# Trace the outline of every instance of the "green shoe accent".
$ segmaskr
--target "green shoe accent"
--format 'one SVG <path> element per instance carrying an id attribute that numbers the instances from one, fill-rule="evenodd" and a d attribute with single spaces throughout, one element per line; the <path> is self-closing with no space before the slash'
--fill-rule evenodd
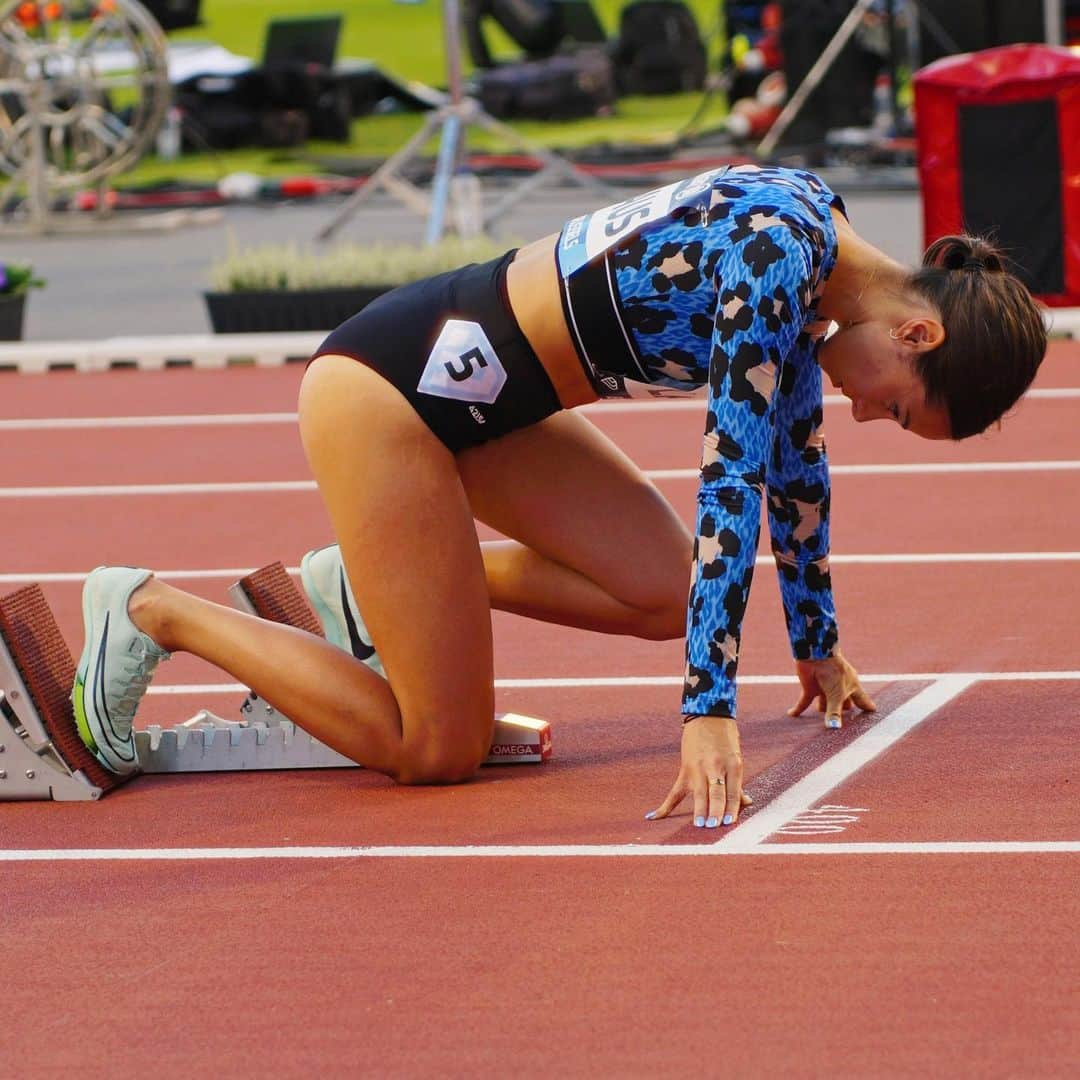
<path id="1" fill-rule="evenodd" d="M 77 676 L 72 697 L 76 726 L 80 737 L 84 744 L 102 761 L 101 755 L 86 718 L 83 700 L 85 689 L 85 680 L 81 677 Z"/>

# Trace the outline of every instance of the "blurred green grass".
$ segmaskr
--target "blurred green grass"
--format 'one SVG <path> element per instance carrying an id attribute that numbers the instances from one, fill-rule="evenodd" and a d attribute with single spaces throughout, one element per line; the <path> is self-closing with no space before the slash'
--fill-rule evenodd
<path id="1" fill-rule="evenodd" d="M 326 0 L 202 0 L 202 25 L 169 35 L 171 40 L 211 41 L 239 55 L 257 59 L 261 55 L 267 26 L 275 18 L 341 13 L 344 18 L 338 57 L 369 60 L 388 76 L 438 87 L 446 86 L 441 0 L 404 3 L 399 0 L 359 0 L 338 4 Z M 349 143 L 310 141 L 297 150 L 255 149 L 184 155 L 175 161 L 162 161 L 151 152 L 132 170 L 117 179 L 117 187 L 129 187 L 168 182 L 214 182 L 230 172 L 247 171 L 269 178 L 320 171 L 320 163 L 354 157 L 383 159 L 401 147 L 421 126 L 423 114 L 402 112 L 354 119 Z M 663 147 L 669 145 L 700 108 L 702 93 L 619 98 L 613 115 L 569 121 L 513 121 L 510 126 L 525 139 L 553 149 L 571 149 L 608 144 Z M 713 71 L 719 44 L 720 0 L 686 0 L 709 47 Z M 593 0 L 595 11 L 611 37 L 616 35 L 624 0 Z M 484 29 L 495 57 L 506 59 L 518 55 L 517 47 L 493 25 Z M 720 94 L 710 96 L 707 109 L 696 119 L 701 127 L 715 126 L 726 113 L 726 102 Z M 504 141 L 474 128 L 468 131 L 468 146 L 483 150 L 511 149 Z M 473 70 L 463 45 L 463 63 L 466 76 Z"/>

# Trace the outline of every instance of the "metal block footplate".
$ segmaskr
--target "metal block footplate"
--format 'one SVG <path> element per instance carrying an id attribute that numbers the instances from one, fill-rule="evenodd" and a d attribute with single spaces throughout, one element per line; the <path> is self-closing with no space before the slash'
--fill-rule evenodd
<path id="1" fill-rule="evenodd" d="M 357 768 L 356 762 L 336 752 L 250 694 L 241 712 L 260 715 L 258 719 L 227 720 L 205 709 L 182 724 L 172 727 L 151 726 L 134 734 L 142 773 L 172 773 L 296 769 Z M 497 716 L 491 749 L 484 765 L 543 762 L 551 755 L 550 725 L 544 721 L 514 713 Z"/>

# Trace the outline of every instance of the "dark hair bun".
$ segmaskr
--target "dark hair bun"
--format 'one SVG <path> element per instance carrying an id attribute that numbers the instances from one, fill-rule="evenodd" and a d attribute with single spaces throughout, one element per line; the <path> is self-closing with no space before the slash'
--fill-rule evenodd
<path id="1" fill-rule="evenodd" d="M 1004 254 L 990 242 L 982 238 L 969 235 L 952 235 L 939 238 L 926 251 L 923 258 L 923 266 L 946 270 L 1006 272 L 1006 260 Z"/>
<path id="2" fill-rule="evenodd" d="M 909 277 L 910 290 L 934 307 L 946 332 L 943 343 L 916 356 L 913 362 L 926 390 L 926 401 L 947 409 L 952 438 L 962 439 L 985 430 L 1013 407 L 1033 380 L 1048 346 L 1043 312 L 1020 278 L 1008 267 L 1003 253 L 989 241 L 966 234 L 940 238 L 927 249 L 923 265 Z"/>

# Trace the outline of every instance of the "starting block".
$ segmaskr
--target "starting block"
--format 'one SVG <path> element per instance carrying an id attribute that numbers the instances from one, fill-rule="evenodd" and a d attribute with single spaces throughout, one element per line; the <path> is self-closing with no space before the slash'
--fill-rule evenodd
<path id="1" fill-rule="evenodd" d="M 129 779 L 103 768 L 79 737 L 70 698 L 75 672 L 73 660 L 39 586 L 31 585 L 0 599 L 0 800 L 96 800 Z M 297 726 L 251 692 L 240 706 L 241 719 L 227 720 L 206 710 L 171 728 L 153 725 L 134 734 L 141 773 L 169 773 L 359 767 Z M 229 588 L 232 601 L 241 610 L 323 636 L 316 616 L 279 561 L 252 573 Z M 552 747 L 550 725 L 545 721 L 513 713 L 497 714 L 492 742 L 485 764 L 538 763 L 549 759 Z"/>
<path id="2" fill-rule="evenodd" d="M 78 736 L 70 695 L 75 676 L 75 665 L 39 586 L 31 585 L 0 599 L 0 800 L 96 800 L 127 779 L 104 769 Z"/>
<path id="3" fill-rule="evenodd" d="M 287 768 L 355 767 L 356 763 L 330 749 L 299 729 L 267 703 L 250 693 L 241 707 L 242 719 L 238 722 L 224 720 L 206 711 L 192 718 L 190 730 L 217 733 L 230 730 L 234 739 L 238 737 L 234 726 L 276 728 L 282 744 L 291 746 L 282 756 L 299 764 L 264 765 L 256 767 Z M 280 561 L 263 567 L 230 586 L 229 595 L 235 607 L 259 617 L 299 628 L 324 637 L 318 618 Z M 549 759 L 552 747 L 550 725 L 545 721 L 513 713 L 496 714 L 491 747 L 483 764 L 538 763 Z M 145 771 L 155 771 L 152 756 L 148 758 L 149 769 L 144 764 L 140 745 L 140 762 Z M 268 761 L 280 755 L 276 750 L 262 752 Z M 276 749 L 279 739 L 268 739 L 262 745 L 272 744 Z M 218 735 L 210 733 L 211 744 Z M 150 741 L 148 737 L 145 741 L 150 754 Z"/>

